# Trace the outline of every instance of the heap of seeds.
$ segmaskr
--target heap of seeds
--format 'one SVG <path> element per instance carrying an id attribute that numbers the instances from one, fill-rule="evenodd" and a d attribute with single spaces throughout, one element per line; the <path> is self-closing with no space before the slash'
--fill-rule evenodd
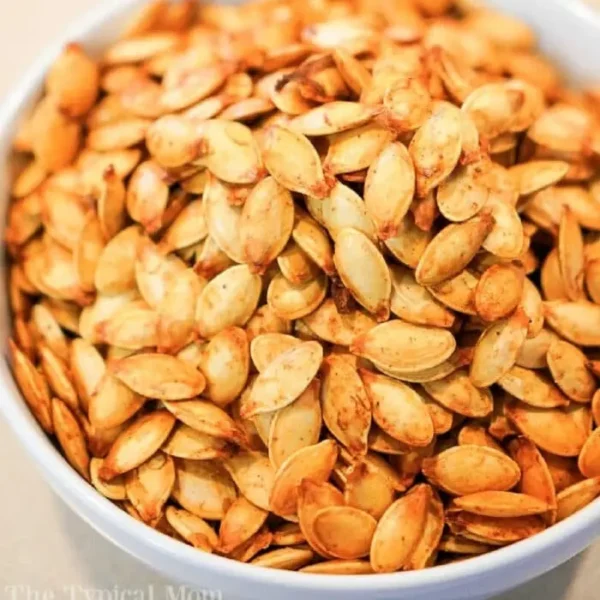
<path id="1" fill-rule="evenodd" d="M 463 559 L 531 536 L 582 508 L 600 494 L 600 359 L 600 181 L 600 90 L 566 90 L 553 66 L 537 53 L 532 29 L 513 18 L 450 0 L 267 0 L 238 7 L 152 2 L 98 61 L 74 43 L 66 47 L 47 74 L 44 96 L 18 130 L 13 148 L 21 170 L 14 181 L 5 240 L 12 262 L 9 289 L 14 321 L 10 351 L 15 377 L 35 417 L 79 473 L 136 519 L 199 549 L 258 565 L 318 573 L 352 574 L 416 569 Z"/>

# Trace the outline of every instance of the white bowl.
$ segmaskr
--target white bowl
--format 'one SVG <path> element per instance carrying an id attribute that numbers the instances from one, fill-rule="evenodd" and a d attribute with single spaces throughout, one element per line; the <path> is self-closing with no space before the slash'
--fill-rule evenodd
<path id="1" fill-rule="evenodd" d="M 532 538 L 467 561 L 415 572 L 349 577 L 304 574 L 260 568 L 201 552 L 167 537 L 136 521 L 101 496 L 72 469 L 57 451 L 32 417 L 15 384 L 6 362 L 0 361 L 0 406 L 8 422 L 50 485 L 76 513 L 102 535 L 130 554 L 171 578 L 199 588 L 220 589 L 226 599 L 269 600 L 304 600 L 308 595 L 315 600 L 353 600 L 397 598 L 451 600 L 482 598 L 508 590 L 553 568 L 587 547 L 600 533 L 600 501 L 595 502 L 575 515 Z M 600 81 L 600 17 L 577 0 L 490 0 L 490 4 L 520 17 L 534 26 L 539 34 L 542 48 L 556 59 L 575 82 Z M 54 46 L 31 68 L 15 91 L 0 108 L 0 152 L 5 168 L 0 171 L 0 197 L 2 236 L 9 193 L 9 167 L 10 143 L 20 116 L 38 95 L 48 65 L 66 41 L 79 40 L 91 51 L 98 51 L 117 36 L 122 23 L 143 4 L 143 0 L 111 0 L 101 4 Z M 5 293 L 0 298 L 1 343 L 6 353 L 6 338 L 10 329 Z"/>

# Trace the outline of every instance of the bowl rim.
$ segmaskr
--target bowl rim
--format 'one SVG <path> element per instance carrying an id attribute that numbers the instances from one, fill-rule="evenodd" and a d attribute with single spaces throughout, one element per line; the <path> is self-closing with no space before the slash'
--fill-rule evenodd
<path id="1" fill-rule="evenodd" d="M 181 565 L 198 570 L 212 570 L 216 575 L 234 577 L 241 583 L 256 584 L 274 588 L 287 587 L 306 592 L 351 592 L 375 594 L 385 592 L 418 590 L 422 593 L 443 587 L 454 587 L 480 577 L 486 572 L 516 568 L 526 559 L 532 559 L 554 546 L 585 533 L 592 523 L 600 523 L 600 500 L 595 501 L 567 519 L 530 538 L 465 561 L 422 570 L 384 574 L 338 576 L 269 569 L 203 552 L 169 537 L 132 518 L 99 493 L 69 465 L 34 419 L 15 383 L 7 361 L 3 359 L 0 363 L 1 409 L 9 425 L 46 480 L 75 511 L 80 512 L 68 495 L 76 497 L 78 504 L 83 505 L 86 515 L 78 514 L 100 533 L 138 558 L 144 560 L 136 548 L 148 545 L 155 553 L 171 560 L 181 560 Z M 13 131 L 24 103 L 41 87 L 44 75 L 53 59 L 67 41 L 78 40 L 85 44 L 87 37 L 136 5 L 141 5 L 145 0 L 106 0 L 85 14 L 39 56 L 0 105 L 0 142 L 8 147 L 7 138 Z M 581 18 L 600 22 L 598 15 L 578 0 L 545 0 L 577 14 Z M 132 542 L 123 542 L 121 535 L 118 541 L 89 515 L 96 515 L 104 522 L 109 522 Z M 162 568 L 145 559 L 155 568 Z"/>

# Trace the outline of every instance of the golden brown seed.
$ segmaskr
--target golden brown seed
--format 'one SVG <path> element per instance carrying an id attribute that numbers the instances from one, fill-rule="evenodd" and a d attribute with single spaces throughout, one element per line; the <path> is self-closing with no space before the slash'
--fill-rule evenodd
<path id="1" fill-rule="evenodd" d="M 433 189 L 448 177 L 457 164 L 461 151 L 461 118 L 460 113 L 455 107 L 448 103 L 440 102 L 434 109 L 431 115 L 419 129 L 413 138 L 409 146 L 409 152 L 415 166 L 417 195 L 422 199 Z"/>
<path id="2" fill-rule="evenodd" d="M 230 506 L 220 524 L 219 531 L 219 550 L 224 553 L 227 554 L 252 537 L 263 525 L 268 515 L 268 512 L 254 505 L 243 496 L 239 496 Z"/>
<path id="3" fill-rule="evenodd" d="M 330 355 L 325 361 L 323 367 L 323 376 L 321 390 L 321 399 L 323 415 L 323 420 L 330 432 L 353 454 L 365 454 L 367 450 L 367 438 L 371 424 L 371 403 L 360 377 L 355 368 L 340 356 Z"/>
<path id="4" fill-rule="evenodd" d="M 434 399 L 452 412 L 469 417 L 476 418 L 486 417 L 492 412 L 493 402 L 491 393 L 485 388 L 477 389 L 465 370 L 459 369 L 445 377 L 430 382 L 426 382 L 422 384 L 427 393 L 431 395 Z"/>
<path id="5" fill-rule="evenodd" d="M 225 411 L 209 401 L 205 400 L 191 400 L 187 401 L 164 402 L 165 407 L 180 421 L 197 431 L 203 434 L 212 436 L 240 444 L 244 441 L 242 433 L 235 422 Z M 223 446 L 218 446 L 218 450 L 223 450 Z"/>
<path id="6" fill-rule="evenodd" d="M 134 391 L 144 396 L 166 400 L 179 400 L 191 398 L 201 393 L 205 386 L 205 378 L 201 373 L 184 362 L 172 356 L 154 353 L 141 353 L 124 358 L 110 365 L 110 372 Z"/>
<path id="7" fill-rule="evenodd" d="M 168 436 L 175 423 L 175 419 L 167 410 L 158 410 L 137 419 L 120 434 L 113 444 L 99 472 L 101 480 L 111 480 L 115 477 L 131 470 L 143 463 L 157 451 Z"/>
<path id="8" fill-rule="evenodd" d="M 478 315 L 486 321 L 496 321 L 508 315 L 515 309 L 522 298 L 525 274 L 523 270 L 510 264 L 501 264 L 490 266 L 482 275 L 475 291 L 475 304 Z"/>
<path id="9" fill-rule="evenodd" d="M 286 245 L 291 234 L 294 223 L 294 203 L 290 192 L 279 184 L 273 177 L 267 177 L 256 185 L 246 200 L 239 221 L 239 236 L 242 254 L 246 262 L 258 273 L 262 273 L 266 268 L 282 251 Z"/>
<path id="10" fill-rule="evenodd" d="M 371 360 L 376 366 L 400 373 L 425 369 L 437 366 L 447 359 L 455 350 L 456 342 L 452 334 L 447 330 L 417 326 L 396 319 L 378 325 L 356 338 L 350 347 L 350 351 L 355 354 Z"/>
<path id="11" fill-rule="evenodd" d="M 578 456 L 590 433 L 592 421 L 588 407 L 572 405 L 565 408 L 536 408 L 520 402 L 511 402 L 505 406 L 506 415 L 522 433 L 528 437 L 538 446 L 542 449 L 560 456 Z"/>
<path id="12" fill-rule="evenodd" d="M 563 212 L 559 227 L 557 249 L 558 247 L 558 258 L 562 281 L 568 298 L 573 301 L 577 301 L 583 297 L 584 255 L 583 239 L 579 223 L 573 213 L 567 206 Z"/>
<path id="13" fill-rule="evenodd" d="M 331 188 L 325 178 L 319 156 L 309 140 L 303 134 L 275 125 L 268 129 L 263 140 L 262 153 L 266 168 L 273 177 L 284 187 L 292 191 L 318 197 L 325 197 Z"/>
<path id="14" fill-rule="evenodd" d="M 399 381 L 361 369 L 360 374 L 372 406 L 373 418 L 382 430 L 392 437 L 410 446 L 423 447 L 429 445 L 433 438 L 434 434 L 433 424 L 427 408 L 418 393 L 409 386 Z"/>
<path id="15" fill-rule="evenodd" d="M 423 484 L 413 488 L 409 493 L 394 502 L 387 510 L 378 522 L 372 541 L 370 552 L 370 561 L 374 572 L 392 572 L 401 569 L 410 558 L 424 532 L 432 491 L 430 486 Z"/>
<path id="16" fill-rule="evenodd" d="M 237 496 L 235 485 L 225 469 L 217 461 L 200 461 L 181 459 L 176 459 L 175 463 L 176 469 L 176 481 L 172 492 L 172 496 L 182 508 L 203 519 L 216 520 L 223 519 L 229 506 L 234 502 Z"/>
<path id="17" fill-rule="evenodd" d="M 292 402 L 303 392 L 313 379 L 321 365 L 323 354 L 322 346 L 317 342 L 304 342 L 278 355 L 258 377 L 252 386 L 252 390 L 243 403 L 240 414 L 244 418 L 250 417 L 260 413 L 267 412 L 283 408 Z"/>
<path id="18" fill-rule="evenodd" d="M 299 491 L 299 486 L 303 480 L 309 479 L 316 483 L 324 483 L 329 477 L 337 458 L 338 450 L 334 441 L 326 440 L 317 444 L 300 449 L 286 459 L 277 470 L 270 498 L 270 510 L 281 516 L 287 516 L 296 514 Z"/>
<path id="19" fill-rule="evenodd" d="M 557 521 L 561 521 L 583 508 L 595 499 L 600 493 L 600 477 L 595 477 L 590 479 L 586 479 L 580 482 L 568 487 L 557 494 Z"/>
<path id="20" fill-rule="evenodd" d="M 269 285 L 267 293 L 267 302 L 269 306 L 278 317 L 289 321 L 302 318 L 311 313 L 319 306 L 325 297 L 327 290 L 327 279 L 324 274 L 320 274 L 316 278 L 300 284 L 292 284 L 279 272 L 273 279 Z"/>
<path id="21" fill-rule="evenodd" d="M 237 265 L 227 269 L 209 282 L 204 288 L 201 293 L 196 306 L 196 328 L 201 337 L 209 338 L 228 326 L 243 326 L 250 318 L 257 306 L 261 289 L 261 280 L 259 276 L 251 273 L 246 265 Z"/>
<path id="22" fill-rule="evenodd" d="M 269 430 L 268 443 L 269 458 L 274 467 L 278 468 L 286 459 L 300 449 L 317 443 L 319 439 L 322 425 L 322 413 L 319 401 L 319 382 L 315 379 L 301 395 L 289 405 L 277 411 L 272 418 Z"/>
<path id="23" fill-rule="evenodd" d="M 396 236 L 412 201 L 415 188 L 415 176 L 411 158 L 404 145 L 398 142 L 394 142 L 385 147 L 369 167 L 365 182 L 364 197 L 367 210 L 377 226 L 379 239 L 387 239 Z"/>
<path id="24" fill-rule="evenodd" d="M 596 387 L 596 382 L 587 367 L 587 360 L 584 354 L 574 345 L 556 338 L 549 346 L 547 356 L 548 366 L 555 382 L 570 399 L 580 402 L 590 402 Z"/>
<path id="25" fill-rule="evenodd" d="M 557 300 L 544 303 L 544 313 L 549 325 L 560 335 L 576 345 L 585 347 L 598 345 L 600 338 L 600 306 L 582 300 L 575 302 Z"/>
<path id="26" fill-rule="evenodd" d="M 422 468 L 424 475 L 433 483 L 449 493 L 462 496 L 484 491 L 503 491 L 511 489 L 519 481 L 521 473 L 517 464 L 503 453 L 488 447 L 476 445 L 464 445 L 451 448 L 431 458 L 424 458 Z"/>
<path id="27" fill-rule="evenodd" d="M 389 303 L 391 292 L 391 282 L 389 269 L 383 257 L 375 245 L 362 232 L 348 228 L 340 231 L 337 237 L 335 248 L 334 260 L 336 268 L 344 284 L 363 307 L 373 314 L 378 321 L 385 321 L 389 316 Z"/>
<path id="28" fill-rule="evenodd" d="M 53 397 L 51 405 L 52 409 L 52 420 L 55 434 L 62 449 L 68 461 L 71 465 L 84 479 L 89 480 L 90 476 L 89 471 L 89 455 L 83 430 L 72 412 L 62 400 Z"/>
<path id="29" fill-rule="evenodd" d="M 415 274 L 417 281 L 424 285 L 431 285 L 438 284 L 453 277 L 458 274 L 465 268 L 475 255 L 493 226 L 494 218 L 488 213 L 483 213 L 463 223 L 449 225 L 436 235 L 426 249 L 419 261 Z"/>

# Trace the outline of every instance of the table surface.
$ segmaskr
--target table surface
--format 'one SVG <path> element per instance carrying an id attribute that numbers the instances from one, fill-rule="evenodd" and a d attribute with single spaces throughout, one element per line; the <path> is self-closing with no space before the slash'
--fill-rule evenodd
<path id="1" fill-rule="evenodd" d="M 153 587 L 153 600 L 162 600 L 172 596 L 169 592 L 178 591 L 178 585 L 159 576 L 106 541 L 68 509 L 44 482 L 35 467 L 20 449 L 14 435 L 0 418 L 0 454 L 2 461 L 0 472 L 0 600 L 88 600 L 136 597 L 135 592 Z M 0 54 L 3 58 L 0 74 L 0 98 L 5 94 L 48 41 L 55 39 L 67 23 L 102 0 L 1 0 L 0 5 Z M 590 600 L 597 597 L 600 586 L 600 541 L 596 545 L 552 572 L 512 592 L 501 596 L 496 600 Z"/>

